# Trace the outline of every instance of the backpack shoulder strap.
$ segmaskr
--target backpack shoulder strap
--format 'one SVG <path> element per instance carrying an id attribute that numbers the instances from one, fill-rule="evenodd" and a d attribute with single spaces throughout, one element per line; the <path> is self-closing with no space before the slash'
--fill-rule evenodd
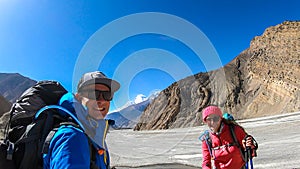
<path id="1" fill-rule="evenodd" d="M 240 147 L 240 145 L 235 134 L 234 127 L 235 129 L 235 125 L 231 124 L 229 125 L 230 131 L 230 133 L 232 138 L 234 142 L 235 143 L 239 146 L 237 147 Z"/>
<path id="2" fill-rule="evenodd" d="M 237 139 L 235 132 L 235 129 L 236 125 L 232 124 L 229 125 L 231 136 L 234 142 L 238 147 L 240 151 L 242 157 L 244 161 L 246 161 L 245 156 L 244 152 L 243 154 L 243 149 L 238 140 Z"/>
<path id="3" fill-rule="evenodd" d="M 96 164 L 96 149 L 93 144 L 89 137 L 87 135 L 89 145 L 90 153 L 90 160 L 91 158 L 90 163 L 90 169 L 99 169 L 99 168 Z"/>
<path id="4" fill-rule="evenodd" d="M 53 137 L 58 130 L 62 125 L 70 125 L 77 128 L 79 128 L 81 127 L 77 124 L 73 122 L 63 122 L 59 124 L 59 126 L 51 130 L 46 138 L 45 142 L 44 143 L 42 152 L 43 154 L 47 154 L 49 151 L 49 149 L 50 143 Z M 87 135 L 89 145 L 90 153 L 90 169 L 99 169 L 99 168 L 96 164 L 96 150 L 92 142 L 88 136 Z"/>
<path id="5" fill-rule="evenodd" d="M 49 150 L 50 143 L 53 137 L 58 130 L 58 128 L 55 128 L 51 130 L 46 138 L 46 139 L 43 146 L 42 153 L 43 154 L 47 154 Z"/>
<path id="6" fill-rule="evenodd" d="M 210 132 L 207 130 L 203 131 L 205 132 L 198 138 L 202 141 L 206 141 L 205 142 L 208 148 L 211 158 L 214 158 L 212 152 L 212 142 L 210 136 Z"/>
<path id="7" fill-rule="evenodd" d="M 43 145 L 42 153 L 45 154 L 47 154 L 49 150 L 50 143 L 53 137 L 60 127 L 64 125 L 70 125 L 77 128 L 80 128 L 79 125 L 73 122 L 61 122 L 58 126 L 58 127 L 53 128 L 49 133 L 47 136 Z"/>

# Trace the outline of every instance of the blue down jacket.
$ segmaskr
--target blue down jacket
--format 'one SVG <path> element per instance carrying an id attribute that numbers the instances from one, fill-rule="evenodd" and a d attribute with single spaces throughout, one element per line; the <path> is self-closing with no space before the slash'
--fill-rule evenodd
<path id="1" fill-rule="evenodd" d="M 84 131 L 78 128 L 71 125 L 62 125 L 57 131 L 50 142 L 48 153 L 43 155 L 43 163 L 44 169 L 90 169 L 91 156 L 90 153 L 90 146 L 88 137 Z M 95 164 L 101 169 L 108 169 L 110 161 L 108 152 L 105 143 L 103 148 L 94 143 L 92 144 L 96 147 L 95 156 Z M 86 111 L 86 109 L 75 99 L 73 94 L 67 93 L 62 97 L 60 101 L 60 105 L 68 110 L 76 116 L 75 109 L 78 111 L 78 107 L 76 106 L 81 106 L 79 111 Z M 106 127 L 105 131 L 108 125 L 108 121 L 105 121 Z M 106 135 L 107 130 L 102 134 Z M 103 143 L 104 142 L 105 136 L 103 136 Z"/>

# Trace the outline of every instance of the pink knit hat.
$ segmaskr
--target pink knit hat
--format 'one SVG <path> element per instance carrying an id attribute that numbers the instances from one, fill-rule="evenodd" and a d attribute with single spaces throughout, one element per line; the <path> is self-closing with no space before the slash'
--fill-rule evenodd
<path id="1" fill-rule="evenodd" d="M 215 114 L 221 117 L 222 119 L 222 111 L 216 106 L 209 106 L 207 107 L 203 110 L 202 115 L 203 122 L 205 122 L 207 117 L 212 114 Z"/>

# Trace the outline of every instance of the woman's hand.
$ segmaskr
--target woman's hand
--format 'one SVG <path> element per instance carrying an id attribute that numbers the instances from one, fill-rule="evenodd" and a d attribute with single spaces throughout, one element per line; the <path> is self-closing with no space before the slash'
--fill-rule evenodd
<path id="1" fill-rule="evenodd" d="M 255 147 L 253 144 L 253 137 L 249 135 L 245 137 L 246 138 L 242 140 L 244 141 L 242 141 L 244 149 L 248 148 L 246 147 L 251 147 L 251 149 L 254 149 Z"/>
<path id="2" fill-rule="evenodd" d="M 256 140 L 250 135 L 247 135 L 243 140 L 242 142 L 243 144 L 244 149 L 247 150 L 251 150 L 252 154 L 252 158 L 253 157 L 257 156 L 256 151 L 256 150 L 258 147 Z"/>

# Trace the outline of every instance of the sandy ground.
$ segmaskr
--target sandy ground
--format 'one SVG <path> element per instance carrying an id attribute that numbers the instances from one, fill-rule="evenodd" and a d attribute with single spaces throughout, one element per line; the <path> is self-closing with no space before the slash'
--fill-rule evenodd
<path id="1" fill-rule="evenodd" d="M 116 166 L 119 169 L 137 168 L 158 169 L 187 169 L 200 168 L 202 159 L 201 148 L 201 143 L 198 139 L 199 135 L 206 129 L 205 125 L 200 127 L 196 127 L 156 131 L 140 131 L 138 132 L 130 130 L 114 130 L 109 133 L 107 137 L 107 141 L 110 151 L 112 166 Z M 300 124 L 300 112 L 286 114 L 268 117 L 251 119 L 239 121 L 249 134 L 253 135 L 259 144 L 258 157 L 253 160 L 254 166 L 255 169 L 273 169 L 280 168 L 291 169 L 300 168 L 300 134 L 299 130 Z"/>
<path id="2" fill-rule="evenodd" d="M 135 169 L 133 168 L 140 169 L 199 169 L 199 167 L 190 166 L 179 164 L 159 164 L 155 165 L 150 165 L 135 167 L 116 167 L 116 169 Z"/>

